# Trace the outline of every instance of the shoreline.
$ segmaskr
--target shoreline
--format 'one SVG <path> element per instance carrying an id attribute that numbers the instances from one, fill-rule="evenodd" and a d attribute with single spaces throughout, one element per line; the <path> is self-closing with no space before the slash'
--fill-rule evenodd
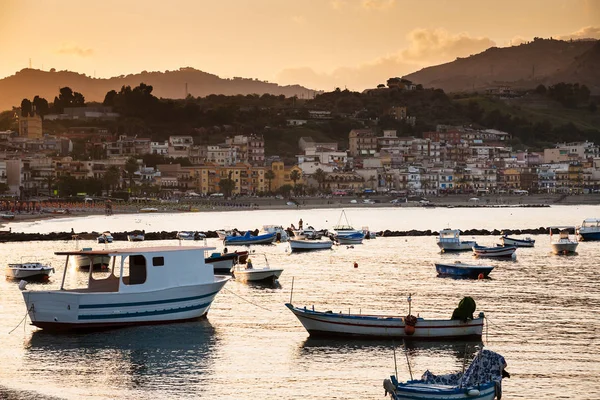
<path id="1" fill-rule="evenodd" d="M 112 215 L 129 214 L 146 214 L 139 211 L 144 208 L 152 207 L 158 210 L 150 214 L 192 213 L 235 211 L 274 210 L 283 210 L 296 209 L 300 210 L 321 209 L 383 208 L 388 207 L 403 208 L 503 208 L 551 207 L 555 205 L 600 205 L 600 194 L 573 195 L 572 196 L 544 194 L 521 196 L 517 195 L 489 196 L 475 198 L 469 195 L 450 195 L 435 197 L 426 197 L 428 204 L 414 200 L 392 204 L 390 196 L 371 196 L 362 198 L 354 196 L 337 197 L 333 198 L 315 197 L 295 198 L 296 204 L 289 205 L 288 200 L 273 198 L 241 198 L 230 201 L 221 201 L 157 204 L 128 204 L 122 207 L 115 207 Z M 96 215 L 104 215 L 104 209 L 75 209 L 68 213 L 14 213 L 14 219 L 0 219 L 0 229 L 4 229 L 5 225 L 22 222 L 31 222 L 50 219 L 78 218 Z M 368 198 L 376 203 L 363 203 Z M 9 233 L 5 231 L 0 231 L 0 233 Z M 350 202 L 356 199 L 356 203 Z"/>

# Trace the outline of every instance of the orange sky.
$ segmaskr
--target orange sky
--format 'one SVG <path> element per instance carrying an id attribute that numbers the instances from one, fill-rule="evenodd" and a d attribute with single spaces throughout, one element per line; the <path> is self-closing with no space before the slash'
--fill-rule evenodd
<path id="1" fill-rule="evenodd" d="M 479 52 L 493 45 L 504 46 L 535 37 L 600 37 L 600 0 L 510 0 L 496 1 L 472 0 L 166 0 L 0 0 L 0 78 L 10 75 L 32 63 L 33 68 L 44 69 L 71 70 L 99 77 L 123 75 L 142 71 L 171 70 L 189 66 L 224 77 L 242 76 L 263 79 L 284 84 L 299 83 L 313 88 L 330 90 L 337 86 L 359 90 L 385 81 L 387 77 L 403 75 L 422 68 Z"/>

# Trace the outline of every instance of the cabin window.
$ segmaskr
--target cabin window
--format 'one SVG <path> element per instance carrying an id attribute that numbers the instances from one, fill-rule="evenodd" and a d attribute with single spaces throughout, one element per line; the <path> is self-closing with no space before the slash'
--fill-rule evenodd
<path id="1" fill-rule="evenodd" d="M 147 275 L 146 262 L 146 258 L 141 255 L 133 255 L 126 258 L 123 267 L 122 280 L 124 284 L 129 285 L 137 285 L 145 283 Z"/>
<path id="2" fill-rule="evenodd" d="M 164 266 L 164 257 L 153 257 L 153 266 Z"/>

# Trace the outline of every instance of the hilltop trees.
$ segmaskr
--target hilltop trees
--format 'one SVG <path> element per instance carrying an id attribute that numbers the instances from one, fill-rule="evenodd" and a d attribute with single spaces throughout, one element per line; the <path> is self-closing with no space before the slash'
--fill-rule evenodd
<path id="1" fill-rule="evenodd" d="M 33 116 L 36 114 L 42 117 L 49 113 L 49 106 L 47 100 L 36 95 L 33 100 L 33 102 L 26 98 L 23 99 L 21 103 L 21 116 L 24 117 Z"/>
<path id="2" fill-rule="evenodd" d="M 67 87 L 59 88 L 59 95 L 55 97 L 51 109 L 55 113 L 63 113 L 66 107 L 85 107 L 85 99 L 83 95 L 78 92 L 74 92 L 71 88 Z"/>

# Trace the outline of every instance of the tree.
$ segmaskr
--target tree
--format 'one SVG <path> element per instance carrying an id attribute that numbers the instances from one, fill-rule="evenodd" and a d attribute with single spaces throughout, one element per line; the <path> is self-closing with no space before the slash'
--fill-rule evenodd
<path id="1" fill-rule="evenodd" d="M 265 178 L 268 182 L 269 193 L 270 191 L 271 193 L 271 184 L 273 179 L 275 179 L 275 174 L 272 170 L 268 170 L 265 174 Z"/>
<path id="2" fill-rule="evenodd" d="M 125 170 L 127 174 L 129 181 L 129 188 L 133 187 L 133 181 L 134 173 L 138 170 L 138 166 L 137 159 L 133 156 L 129 158 L 128 159 L 125 164 Z"/>
<path id="3" fill-rule="evenodd" d="M 297 170 L 293 170 L 290 174 L 290 178 L 293 182 L 294 186 L 294 191 L 296 191 L 296 183 L 300 178 L 301 180 L 301 175 L 299 171 Z"/>
<path id="4" fill-rule="evenodd" d="M 42 118 L 49 113 L 49 106 L 48 102 L 45 98 L 39 97 L 37 94 L 34 98 L 32 103 L 36 113 L 42 117 Z"/>
<path id="5" fill-rule="evenodd" d="M 105 106 L 114 106 L 115 100 L 116 96 L 117 98 L 117 92 L 114 90 L 110 90 L 112 91 L 107 92 L 104 99 L 103 104 Z"/>
<path id="6" fill-rule="evenodd" d="M 119 183 L 121 174 L 119 168 L 113 165 L 108 168 L 104 175 L 103 180 L 109 194 Z"/>
<path id="7" fill-rule="evenodd" d="M 321 189 L 322 187 L 322 185 L 326 177 L 326 175 L 325 171 L 320 168 L 319 168 L 315 171 L 314 176 L 314 177 L 318 184 L 318 188 Z"/>
<path id="8" fill-rule="evenodd" d="M 28 117 L 33 115 L 32 112 L 32 105 L 31 101 L 25 98 L 24 98 L 21 103 L 21 116 L 24 117 Z"/>
<path id="9" fill-rule="evenodd" d="M 219 189 L 224 195 L 224 196 L 228 198 L 231 197 L 232 193 L 235 188 L 235 183 L 232 179 L 228 178 L 224 179 L 219 180 Z"/>

